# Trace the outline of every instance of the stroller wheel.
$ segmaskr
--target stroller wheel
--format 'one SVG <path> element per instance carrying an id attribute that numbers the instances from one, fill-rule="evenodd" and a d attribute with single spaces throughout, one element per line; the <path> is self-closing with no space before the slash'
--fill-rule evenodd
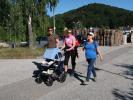
<path id="1" fill-rule="evenodd" d="M 53 81 L 52 77 L 48 77 L 47 81 L 46 82 L 47 87 L 48 86 L 52 86 L 53 85 Z"/>
<path id="2" fill-rule="evenodd" d="M 39 77 L 34 80 L 39 84 L 41 84 L 43 80 Z"/>
<path id="3" fill-rule="evenodd" d="M 59 78 L 59 82 L 61 83 L 65 82 L 66 78 L 66 73 L 63 72 L 63 74 L 62 72 Z"/>

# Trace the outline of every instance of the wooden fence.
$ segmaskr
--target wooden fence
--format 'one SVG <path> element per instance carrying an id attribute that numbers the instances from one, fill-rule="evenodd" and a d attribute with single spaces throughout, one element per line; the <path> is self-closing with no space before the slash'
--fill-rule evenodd
<path id="1" fill-rule="evenodd" d="M 99 41 L 99 45 L 102 46 L 113 46 L 122 45 L 123 43 L 123 32 L 120 30 L 106 29 L 98 29 L 95 31 L 93 31 L 95 35 L 95 38 Z M 83 38 L 84 37 L 88 35 L 86 34 L 91 31 L 88 29 L 84 30 L 73 30 L 74 35 L 78 35 L 81 34 Z"/>

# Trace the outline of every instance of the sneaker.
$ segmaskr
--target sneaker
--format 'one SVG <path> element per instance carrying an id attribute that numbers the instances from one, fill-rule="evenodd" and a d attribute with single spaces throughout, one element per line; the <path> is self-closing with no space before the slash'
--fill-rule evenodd
<path id="1" fill-rule="evenodd" d="M 95 76 L 94 78 L 94 82 L 96 82 L 97 78 Z"/>
<path id="2" fill-rule="evenodd" d="M 74 76 L 75 72 L 73 70 L 70 74 L 70 76 Z"/>
<path id="3" fill-rule="evenodd" d="M 65 72 L 64 73 L 67 77 L 67 72 Z"/>
<path id="4" fill-rule="evenodd" d="M 89 80 L 90 79 L 86 78 L 86 81 L 89 82 Z"/>

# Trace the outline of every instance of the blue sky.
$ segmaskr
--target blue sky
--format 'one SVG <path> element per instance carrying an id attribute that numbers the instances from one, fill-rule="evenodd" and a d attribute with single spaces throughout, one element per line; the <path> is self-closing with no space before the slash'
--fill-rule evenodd
<path id="1" fill-rule="evenodd" d="M 59 2 L 55 10 L 55 14 L 60 14 L 68 11 L 74 9 L 78 8 L 91 3 L 100 3 L 109 5 L 117 7 L 122 8 L 133 11 L 133 0 L 59 0 Z M 53 13 L 48 10 L 48 15 L 52 16 Z"/>

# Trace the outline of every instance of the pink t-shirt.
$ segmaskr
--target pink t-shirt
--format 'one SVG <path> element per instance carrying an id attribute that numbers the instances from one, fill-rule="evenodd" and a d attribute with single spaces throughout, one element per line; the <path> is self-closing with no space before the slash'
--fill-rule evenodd
<path id="1" fill-rule="evenodd" d="M 76 39 L 73 35 L 69 35 L 69 37 L 65 38 L 65 43 L 68 47 L 72 47 L 73 46 L 73 42 L 77 41 L 76 40 Z"/>

